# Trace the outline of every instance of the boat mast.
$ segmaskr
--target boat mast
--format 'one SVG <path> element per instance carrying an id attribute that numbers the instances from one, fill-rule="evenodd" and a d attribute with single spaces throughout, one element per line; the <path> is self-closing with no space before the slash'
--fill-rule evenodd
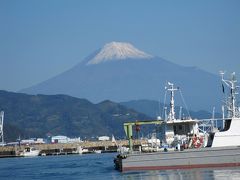
<path id="1" fill-rule="evenodd" d="M 174 88 L 174 84 L 169 82 L 168 81 L 169 88 L 166 90 L 170 91 L 171 99 L 170 104 L 170 108 L 169 119 L 167 120 L 174 120 L 175 118 L 175 112 L 174 97 L 174 91 L 176 91 L 179 89 Z"/>
<path id="2" fill-rule="evenodd" d="M 0 114 L 0 143 L 4 144 L 4 140 L 3 129 L 3 125 L 4 115 L 4 111 L 1 111 Z"/>
<path id="3" fill-rule="evenodd" d="M 217 122 L 214 122 L 215 118 L 215 107 L 213 107 L 212 114 L 212 119 L 210 120 L 211 124 L 211 131 L 213 131 L 215 127 L 215 124 L 217 128 Z"/>
<path id="4" fill-rule="evenodd" d="M 222 123 L 222 127 L 224 130 L 225 124 L 225 118 L 224 105 L 222 105 L 222 120 L 223 118 Z"/>
<path id="5" fill-rule="evenodd" d="M 231 75 L 231 79 L 229 80 L 224 79 L 224 72 L 220 72 L 220 73 L 222 77 L 222 81 L 226 86 L 230 88 L 230 95 L 227 103 L 228 117 L 229 118 L 234 118 L 239 117 L 239 111 L 237 107 L 236 106 L 236 96 L 238 93 L 236 91 L 237 88 L 239 88 L 239 86 L 236 86 L 237 81 L 236 78 L 235 73 L 234 71 Z M 223 90 L 224 92 L 224 88 L 223 86 Z"/>

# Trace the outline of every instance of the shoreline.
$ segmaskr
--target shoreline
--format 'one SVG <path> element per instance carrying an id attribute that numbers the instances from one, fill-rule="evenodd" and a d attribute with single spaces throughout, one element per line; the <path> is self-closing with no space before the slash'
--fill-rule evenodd
<path id="1" fill-rule="evenodd" d="M 82 154 L 91 153 L 95 153 L 95 152 L 100 150 L 102 154 L 103 153 L 112 152 L 117 152 L 118 146 L 120 146 L 129 147 L 128 140 L 117 140 L 115 144 L 111 141 L 86 141 L 78 143 L 66 143 L 46 144 L 37 144 L 10 146 L 1 146 L 0 149 L 0 158 L 15 157 L 21 157 L 19 153 L 25 149 L 25 148 L 30 146 L 40 150 L 40 156 L 61 155 L 77 154 L 81 154 L 76 150 L 80 147 L 88 150 L 86 151 L 88 152 L 83 152 Z M 134 140 L 134 144 L 135 148 L 138 148 L 141 144 L 145 142 L 145 140 Z"/>

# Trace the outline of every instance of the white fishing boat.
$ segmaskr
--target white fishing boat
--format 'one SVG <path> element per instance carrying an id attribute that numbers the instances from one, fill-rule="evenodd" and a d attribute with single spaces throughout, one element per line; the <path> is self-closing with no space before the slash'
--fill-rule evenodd
<path id="1" fill-rule="evenodd" d="M 40 150 L 39 150 L 34 147 L 25 147 L 23 151 L 21 153 L 20 151 L 20 156 L 26 157 L 30 157 L 39 156 L 40 152 Z"/>
<path id="2" fill-rule="evenodd" d="M 100 150 L 94 150 L 93 152 L 97 154 L 101 154 L 103 152 Z"/>
<path id="3" fill-rule="evenodd" d="M 80 154 L 84 154 L 89 153 L 89 150 L 86 148 L 81 147 L 83 146 L 78 145 L 75 152 L 73 153 Z"/>
<path id="4" fill-rule="evenodd" d="M 159 140 L 156 136 L 156 133 L 152 133 L 151 137 L 150 139 L 146 139 L 146 142 L 145 143 L 141 143 L 140 151 L 145 152 L 154 152 L 159 151 L 161 144 L 160 138 Z"/>
<path id="5" fill-rule="evenodd" d="M 230 80 L 225 80 L 222 72 L 222 81 L 229 89 L 229 96 L 226 103 L 228 115 L 228 117 L 222 119 L 224 122 L 224 129 L 220 131 L 205 132 L 199 128 L 199 124 L 205 120 L 198 120 L 189 118 L 181 119 L 183 118 L 175 119 L 174 100 L 174 92 L 178 90 L 178 88 L 174 88 L 173 84 L 169 82 L 169 86 L 167 89 L 171 95 L 169 115 L 164 120 L 144 121 L 139 121 L 135 123 L 124 123 L 124 128 L 129 141 L 129 145 L 130 149 L 128 153 L 118 154 L 114 160 L 116 169 L 121 171 L 140 170 L 150 170 L 173 169 L 200 168 L 215 167 L 240 166 L 240 116 L 239 109 L 236 105 L 236 97 L 238 86 L 235 84 L 237 83 L 234 72 Z M 132 126 L 143 124 L 160 124 L 162 135 L 162 146 L 160 147 L 160 151 L 149 153 L 144 153 L 140 151 L 133 151 L 132 146 Z"/>

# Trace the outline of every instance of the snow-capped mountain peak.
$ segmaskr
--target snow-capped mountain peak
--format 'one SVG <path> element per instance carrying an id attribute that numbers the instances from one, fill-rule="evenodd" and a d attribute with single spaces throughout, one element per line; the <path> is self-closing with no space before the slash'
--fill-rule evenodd
<path id="1" fill-rule="evenodd" d="M 112 43 L 107 43 L 93 58 L 89 60 L 87 64 L 89 65 L 98 64 L 104 62 L 117 60 L 136 59 L 149 59 L 154 57 L 144 52 L 139 50 L 132 45 L 133 44 L 122 42 L 110 42 Z"/>

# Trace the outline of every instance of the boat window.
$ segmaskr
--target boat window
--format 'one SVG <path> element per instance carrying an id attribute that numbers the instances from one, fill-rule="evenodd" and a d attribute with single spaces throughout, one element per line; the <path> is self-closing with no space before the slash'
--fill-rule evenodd
<path id="1" fill-rule="evenodd" d="M 187 125 L 181 124 L 177 124 L 179 125 L 174 125 L 174 134 L 183 135 L 187 135 L 187 134 L 189 131 L 189 126 Z"/>
<path id="2" fill-rule="evenodd" d="M 211 147 L 212 145 L 215 133 L 210 133 L 208 137 L 207 146 L 205 147 Z"/>
<path id="3" fill-rule="evenodd" d="M 174 130 L 174 134 L 177 134 L 177 129 L 175 125 L 173 126 Z"/>
<path id="4" fill-rule="evenodd" d="M 230 126 L 231 126 L 231 122 L 232 120 L 230 118 L 229 120 L 225 120 L 225 125 L 223 131 L 225 131 L 229 130 Z"/>
<path id="5" fill-rule="evenodd" d="M 167 126 L 165 127 L 167 131 L 173 131 L 175 129 L 172 129 L 176 127 L 173 126 Z"/>
<path id="6" fill-rule="evenodd" d="M 182 130 L 182 125 L 179 125 L 179 130 Z"/>

